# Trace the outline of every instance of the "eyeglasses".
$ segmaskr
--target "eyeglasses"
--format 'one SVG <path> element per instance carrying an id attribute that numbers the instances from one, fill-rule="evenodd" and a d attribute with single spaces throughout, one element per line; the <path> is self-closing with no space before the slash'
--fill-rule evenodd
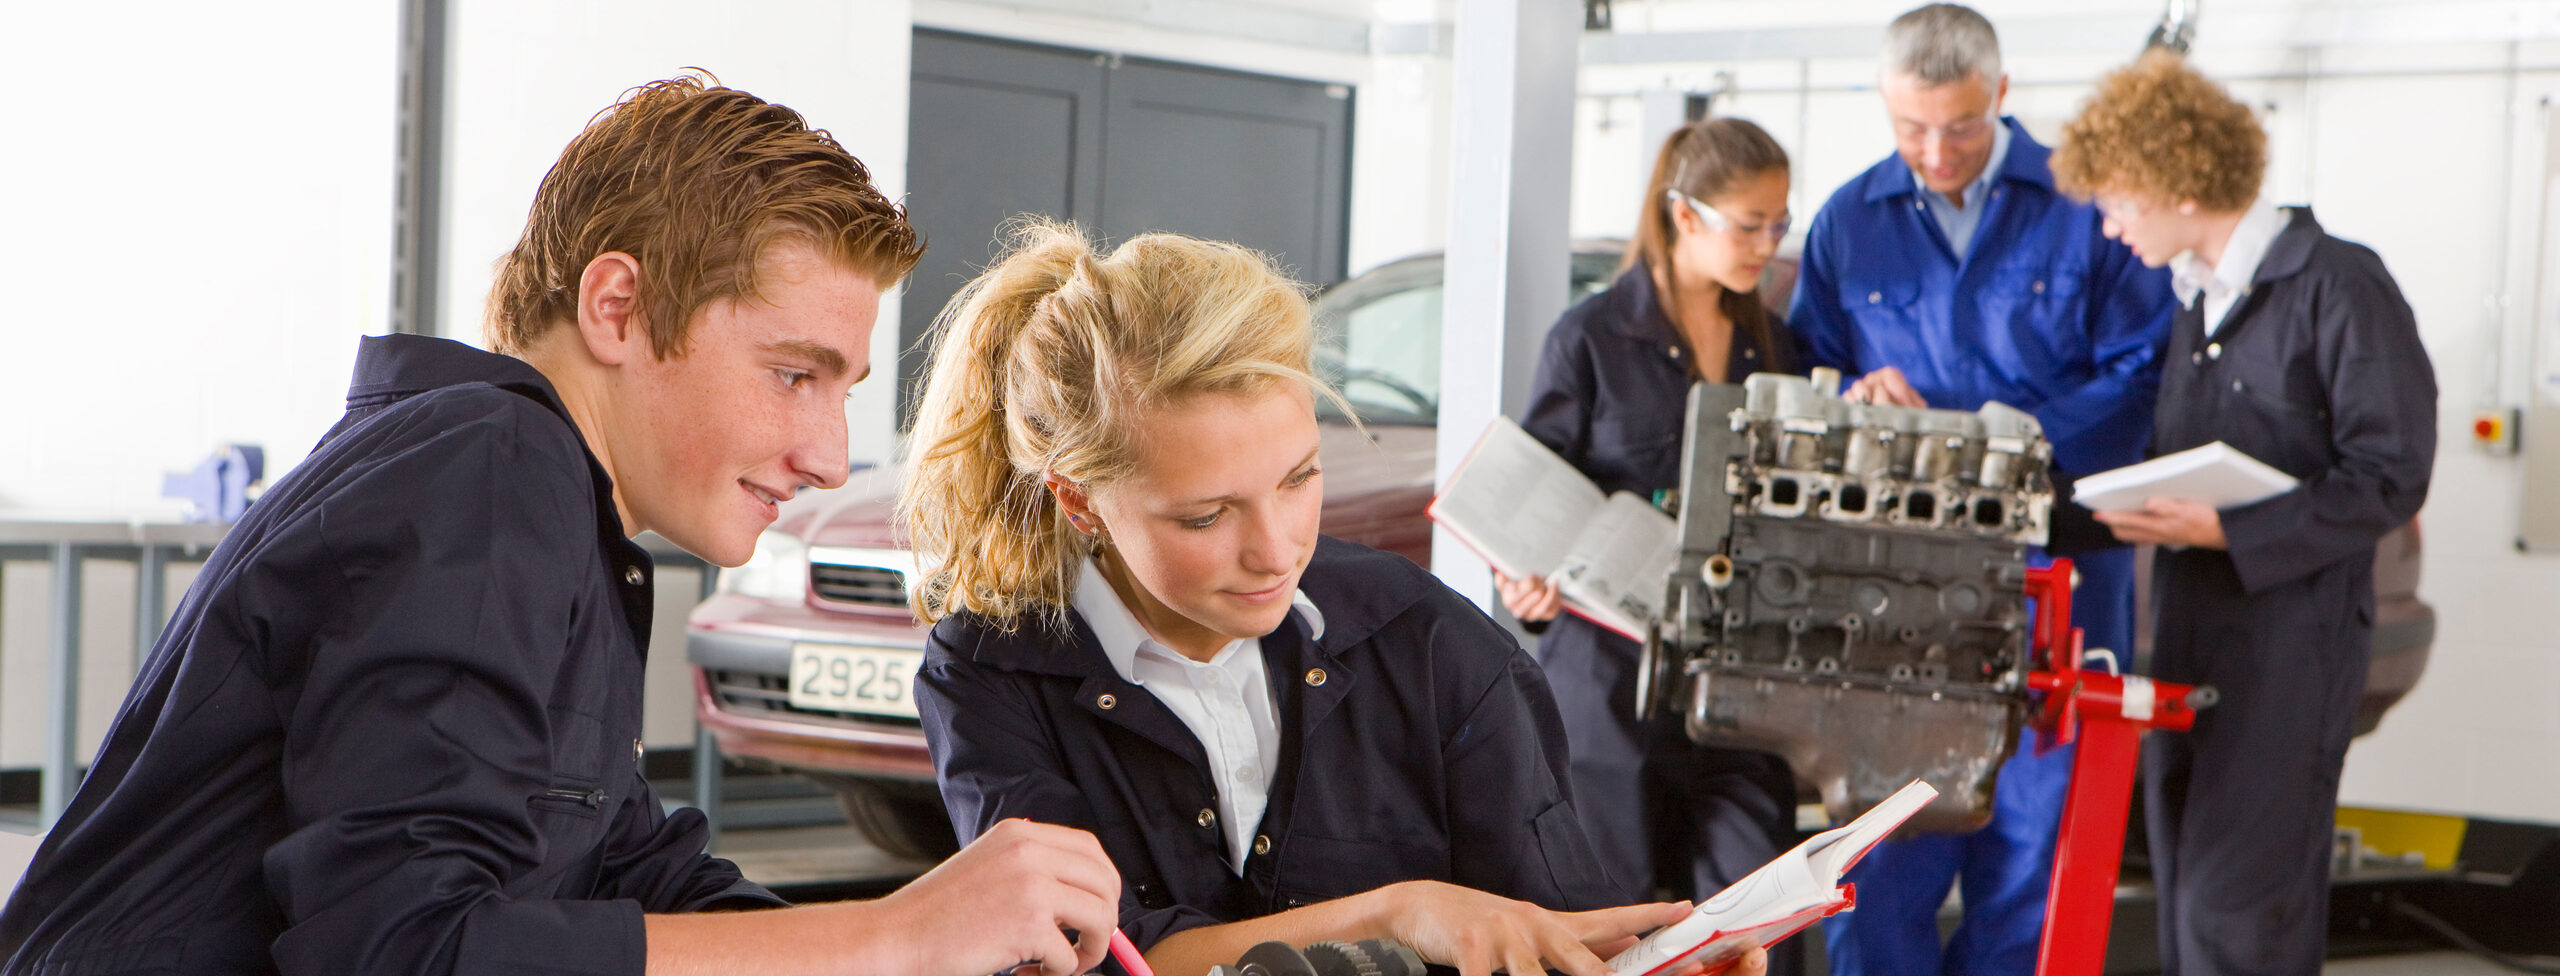
<path id="1" fill-rule="evenodd" d="M 1667 197 L 1672 201 L 1686 204 L 1708 230 L 1729 233 L 1746 239 L 1765 235 L 1774 242 L 1783 241 L 1791 226 L 1791 215 L 1783 214 L 1761 225 L 1748 225 L 1678 190 L 1668 190 Z"/>
<path id="2" fill-rule="evenodd" d="M 1908 120 L 1896 119 L 1893 124 L 1900 139 L 1912 142 L 1920 142 L 1934 132 L 1942 142 L 1969 143 L 1990 135 L 1998 122 L 1993 114 L 1964 119 L 1944 126 L 1925 126 Z"/>
<path id="3" fill-rule="evenodd" d="M 2101 194 L 2092 198 L 2092 202 L 2104 217 L 2117 220 L 2138 219 L 2148 215 L 2153 209 L 2149 203 L 2138 198 L 2109 196 Z"/>

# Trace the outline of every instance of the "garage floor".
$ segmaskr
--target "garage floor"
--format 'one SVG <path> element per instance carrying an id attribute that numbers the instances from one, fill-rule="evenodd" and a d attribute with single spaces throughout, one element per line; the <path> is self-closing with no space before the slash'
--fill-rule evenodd
<path id="1" fill-rule="evenodd" d="M 795 900 L 812 901 L 874 897 L 892 890 L 931 866 L 890 856 L 869 845 L 851 827 L 837 825 L 734 830 L 723 833 L 719 853 L 738 863 L 747 876 L 773 887 Z M 2510 972 L 2480 958 L 2456 952 L 2425 952 L 2331 961 L 2324 969 L 2326 976 L 2500 976 Z M 27 860 L 33 855 L 37 839 L 17 831 L 25 828 L 0 825 L 0 893 L 12 889 Z"/>
<path id="2" fill-rule="evenodd" d="M 850 826 L 818 826 L 725 831 L 719 853 L 737 862 L 749 877 L 775 887 L 793 900 L 809 901 L 882 895 L 931 865 L 894 859 L 869 846 Z M 2502 976 L 2512 973 L 2483 959 L 2458 952 L 2436 951 L 2334 960 L 2324 967 L 2324 976 Z M 1819 967 L 1805 976 L 1827 976 Z"/>
<path id="3" fill-rule="evenodd" d="M 2447 951 L 2351 960 L 2332 961 L 2324 967 L 2325 976 L 2476 976 L 2513 973 L 2484 959 L 2466 954 Z"/>

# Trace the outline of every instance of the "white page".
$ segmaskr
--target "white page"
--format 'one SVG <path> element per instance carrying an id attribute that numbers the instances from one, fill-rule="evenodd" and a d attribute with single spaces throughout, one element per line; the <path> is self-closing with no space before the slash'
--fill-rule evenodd
<path id="1" fill-rule="evenodd" d="M 1504 573 L 1515 578 L 1544 577 L 1555 572 L 1576 539 L 1601 509 L 1605 499 L 1588 478 L 1506 418 L 1496 418 L 1429 508 L 1431 516 Z"/>
<path id="2" fill-rule="evenodd" d="M 1845 899 L 1838 888 L 1840 879 L 1859 858 L 1937 796 L 1936 789 L 1917 779 L 1848 825 L 1818 834 L 1700 904 L 1689 916 L 1648 936 L 1608 961 L 1614 976 L 1645 976 L 1684 961 L 1718 963 L 1796 930 L 1811 914 L 1827 911 Z"/>
<path id="3" fill-rule="evenodd" d="M 2140 510 L 2151 497 L 2175 498 L 2199 502 L 2218 509 L 2248 504 L 2291 490 L 2298 483 L 2294 478 L 2217 440 L 2209 444 L 2079 479 L 2074 488 L 2074 502 L 2093 511 Z"/>
<path id="4" fill-rule="evenodd" d="M 1555 576 L 1565 596 L 1606 625 L 1625 633 L 1640 633 L 1659 617 L 1659 606 L 1679 554 L 1677 523 L 1667 514 L 1629 492 L 1611 496 L 1562 561 Z"/>

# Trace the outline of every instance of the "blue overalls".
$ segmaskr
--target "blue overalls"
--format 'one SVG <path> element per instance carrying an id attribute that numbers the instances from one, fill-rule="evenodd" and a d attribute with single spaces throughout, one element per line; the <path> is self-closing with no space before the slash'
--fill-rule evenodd
<path id="1" fill-rule="evenodd" d="M 2003 119 L 2011 138 L 1972 240 L 1960 257 L 1920 196 L 1911 169 L 1891 156 L 1837 190 L 1818 213 L 1808 233 L 1789 321 L 1809 366 L 1831 366 L 1848 378 L 1896 366 L 1933 408 L 1973 410 L 1995 399 L 2033 413 L 2054 445 L 2057 468 L 2072 474 L 2093 473 L 2140 461 L 2150 432 L 2160 353 L 2175 304 L 2166 271 L 2144 268 L 2125 247 L 2104 238 L 2095 208 L 2064 198 L 2053 187 L 2049 155 L 2014 119 Z M 2058 819 L 2069 785 L 2070 749 L 2039 755 L 2032 731 L 1999 776 L 1992 824 L 1975 834 L 1924 836 L 1881 844 L 1850 874 L 1860 893 L 1858 910 L 1825 921 L 1824 933 L 1834 974 L 2030 973 L 2038 951 Z M 2120 548 L 2081 557 L 2073 610 L 2090 646 L 2129 654 L 2133 638 L 2132 552 Z M 1942 954 L 1935 918 L 1951 884 L 1961 878 L 1966 918 Z"/>

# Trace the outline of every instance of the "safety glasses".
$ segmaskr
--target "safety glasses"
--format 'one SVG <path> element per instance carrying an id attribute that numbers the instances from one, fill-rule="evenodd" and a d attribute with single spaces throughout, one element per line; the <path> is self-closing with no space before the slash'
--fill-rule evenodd
<path id="1" fill-rule="evenodd" d="M 1771 241 L 1783 241 L 1791 226 L 1791 215 L 1782 214 L 1777 218 L 1764 224 L 1754 225 L 1746 224 L 1678 190 L 1669 190 L 1666 195 L 1672 202 L 1687 205 L 1709 231 L 1726 232 L 1745 239 L 1766 235 Z"/>

